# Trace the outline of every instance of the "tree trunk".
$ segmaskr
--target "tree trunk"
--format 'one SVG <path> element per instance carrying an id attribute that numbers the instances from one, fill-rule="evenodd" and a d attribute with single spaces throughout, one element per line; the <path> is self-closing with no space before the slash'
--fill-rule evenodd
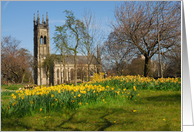
<path id="1" fill-rule="evenodd" d="M 21 83 L 23 84 L 24 79 L 25 75 L 25 70 L 23 70 L 22 80 Z"/>
<path id="2" fill-rule="evenodd" d="M 149 66 L 149 61 L 150 59 L 146 56 L 145 55 L 145 59 L 144 70 L 144 76 L 147 77 L 148 76 Z"/>
<path id="3" fill-rule="evenodd" d="M 119 76 L 119 69 L 118 62 L 116 62 L 116 66 L 117 76 Z"/>
<path id="4" fill-rule="evenodd" d="M 65 67 L 66 63 L 66 56 L 64 56 L 63 63 L 64 69 L 64 73 L 63 80 L 66 80 L 66 68 L 65 70 L 66 66 Z"/>
<path id="5" fill-rule="evenodd" d="M 74 85 L 77 85 L 77 54 L 76 49 L 75 47 L 75 51 L 74 62 L 75 60 L 74 65 Z"/>
<path id="6" fill-rule="evenodd" d="M 61 79 L 61 83 L 59 84 L 62 84 L 62 64 L 61 66 L 62 59 L 62 55 L 61 53 L 60 62 L 60 67 Z"/>
<path id="7" fill-rule="evenodd" d="M 87 81 L 90 81 L 90 68 L 89 70 L 90 64 L 88 64 L 88 76 Z"/>

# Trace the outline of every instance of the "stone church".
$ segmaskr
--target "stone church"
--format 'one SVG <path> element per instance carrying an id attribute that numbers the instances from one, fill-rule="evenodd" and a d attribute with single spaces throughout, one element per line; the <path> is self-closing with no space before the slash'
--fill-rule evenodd
<path id="1" fill-rule="evenodd" d="M 49 77 L 47 82 L 46 79 L 46 70 L 42 67 L 40 65 L 44 60 L 46 58 L 47 54 L 50 54 L 50 45 L 49 28 L 49 24 L 48 13 L 46 13 L 46 21 L 44 21 L 44 16 L 42 16 L 42 23 L 40 23 L 39 12 L 37 12 L 37 20 L 35 20 L 35 13 L 34 16 L 34 21 L 33 19 L 34 27 L 34 60 L 35 65 L 34 72 L 34 83 L 38 85 L 46 85 L 46 83 L 51 85 L 55 85 L 68 82 L 73 82 L 74 78 L 74 73 L 73 75 L 74 67 L 74 61 L 73 56 L 67 56 L 65 66 L 65 70 L 63 64 L 61 69 L 60 67 L 60 63 L 61 64 L 59 60 L 54 60 L 54 65 L 52 71 L 54 72 L 50 73 L 49 72 Z M 77 69 L 78 73 L 77 78 L 79 80 L 83 79 L 87 78 L 88 73 L 85 73 L 86 72 L 88 67 L 86 61 L 87 63 L 87 59 L 86 56 L 77 56 Z M 90 66 L 90 73 L 93 77 L 93 73 L 97 72 L 99 73 L 102 69 L 100 64 L 101 62 L 99 55 L 99 51 L 97 47 L 97 57 L 94 56 L 93 60 Z M 84 75 L 83 72 L 83 70 L 84 71 Z M 54 55 L 57 56 L 59 55 Z"/>

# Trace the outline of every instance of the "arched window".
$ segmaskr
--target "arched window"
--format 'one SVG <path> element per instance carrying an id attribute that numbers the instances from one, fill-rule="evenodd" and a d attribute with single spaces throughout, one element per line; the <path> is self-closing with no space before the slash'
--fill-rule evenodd
<path id="1" fill-rule="evenodd" d="M 43 37 L 41 35 L 41 44 L 43 44 Z"/>
<path id="2" fill-rule="evenodd" d="M 57 78 L 59 78 L 59 69 L 57 69 Z"/>
<path id="3" fill-rule="evenodd" d="M 44 44 L 46 44 L 46 36 L 44 36 Z"/>

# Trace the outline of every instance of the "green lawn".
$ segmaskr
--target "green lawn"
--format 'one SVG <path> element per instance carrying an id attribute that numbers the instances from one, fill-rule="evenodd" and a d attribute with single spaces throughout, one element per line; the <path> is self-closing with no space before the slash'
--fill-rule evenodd
<path id="1" fill-rule="evenodd" d="M 18 90 L 20 88 L 24 88 L 25 85 L 21 84 L 10 84 L 12 85 L 7 86 L 9 85 L 1 85 L 1 89 L 4 90 Z"/>
<path id="2" fill-rule="evenodd" d="M 135 97 L 134 100 L 130 100 L 123 98 L 113 100 L 107 98 L 107 103 L 101 102 L 96 104 L 84 105 L 78 109 L 73 111 L 73 110 L 64 109 L 62 112 L 53 112 L 45 114 L 41 113 L 38 113 L 33 116 L 27 116 L 20 118 L 16 117 L 8 118 L 1 120 L 1 131 L 16 131 L 20 130 L 33 131 L 37 130 L 44 131 L 72 131 L 76 130 L 89 131 L 104 131 L 102 130 L 111 131 L 181 131 L 181 91 L 158 91 L 140 90 L 138 92 L 139 96 Z M 12 95 L 4 93 L 1 96 L 2 103 L 6 103 Z"/>

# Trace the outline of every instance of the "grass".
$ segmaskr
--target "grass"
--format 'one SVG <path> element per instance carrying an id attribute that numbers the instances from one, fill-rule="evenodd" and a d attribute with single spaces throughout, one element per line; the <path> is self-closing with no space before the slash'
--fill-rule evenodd
<path id="1" fill-rule="evenodd" d="M 14 92 L 5 91 L 1 92 L 1 103 L 6 104 L 4 105 L 8 105 L 11 98 L 12 98 L 11 95 L 12 93 L 16 93 Z"/>
<path id="2" fill-rule="evenodd" d="M 1 130 L 6 131 L 15 131 L 20 130 L 33 131 L 37 130 L 42 131 L 73 131 L 77 130 L 88 131 L 98 131 L 96 130 L 104 131 L 102 130 L 111 131 L 181 131 L 181 91 L 162 91 L 142 90 L 138 91 L 139 96 L 135 97 L 134 100 L 128 100 L 125 98 L 115 98 L 117 99 L 106 98 L 107 103 L 101 102 L 96 103 L 98 104 L 82 105 L 78 110 L 69 110 L 64 108 L 61 112 L 52 112 L 45 114 L 40 112 L 32 116 L 27 116 L 20 118 L 16 117 L 6 118 L 2 120 L 1 125 Z M 3 97 L 11 97 L 9 94 L 3 93 Z"/>
<path id="3" fill-rule="evenodd" d="M 22 88 L 26 85 L 18 84 L 10 84 L 12 85 L 7 86 L 9 85 L 1 85 L 1 89 L 14 90 L 19 90 L 17 89 Z"/>

